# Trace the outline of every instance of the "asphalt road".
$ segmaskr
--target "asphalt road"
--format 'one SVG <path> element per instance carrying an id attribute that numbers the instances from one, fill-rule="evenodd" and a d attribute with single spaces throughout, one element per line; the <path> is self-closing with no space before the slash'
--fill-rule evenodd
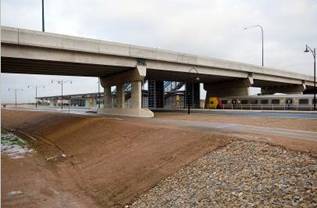
<path id="1" fill-rule="evenodd" d="M 301 111 L 268 111 L 248 110 L 209 110 L 197 109 L 193 109 L 192 108 L 191 113 L 211 114 L 218 115 L 227 115 L 248 116 L 256 116 L 263 117 L 284 118 L 289 118 L 308 119 L 317 119 L 317 112 Z M 160 110 L 157 112 L 180 112 L 187 113 L 187 109 L 183 109 L 179 110 Z"/>
<path id="2" fill-rule="evenodd" d="M 229 109 L 221 110 L 199 109 L 191 109 L 191 113 L 195 113 L 221 115 L 226 115 L 249 116 L 269 117 L 278 118 L 287 118 L 310 119 L 317 119 L 317 112 L 301 111 L 280 111 L 262 110 L 264 111 L 256 110 L 227 110 Z M 63 110 L 58 107 L 39 106 L 36 110 L 33 105 L 27 105 L 25 106 L 19 106 L 18 109 L 30 110 L 43 111 L 47 111 L 60 112 L 78 114 L 92 114 L 96 113 L 97 108 L 91 109 L 93 108 L 71 107 L 71 108 L 65 106 Z M 154 109 L 153 112 L 181 112 L 185 114 L 187 113 L 187 109 L 172 110 L 168 109 Z M 7 109 L 16 109 L 13 105 Z"/>
<path id="3" fill-rule="evenodd" d="M 166 119 L 157 118 L 152 121 L 157 122 L 160 124 L 177 126 L 182 127 L 199 129 L 204 130 L 208 130 L 216 132 L 227 133 L 232 133 L 253 134 L 269 136 L 280 136 L 295 139 L 301 139 L 313 141 L 317 141 L 317 132 L 311 131 L 297 130 L 281 128 L 265 127 L 256 126 L 230 123 L 214 122 L 186 120 Z"/>

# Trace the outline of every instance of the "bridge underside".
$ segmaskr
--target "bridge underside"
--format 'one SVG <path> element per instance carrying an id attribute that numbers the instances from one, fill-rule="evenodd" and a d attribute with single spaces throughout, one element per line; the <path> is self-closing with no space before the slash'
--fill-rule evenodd
<path id="1" fill-rule="evenodd" d="M 110 66 L 95 64 L 91 64 L 68 62 L 61 62 L 45 60 L 28 59 L 5 57 L 1 57 L 1 62 L 2 72 L 7 73 L 35 74 L 54 75 L 77 76 L 81 76 L 100 77 L 107 76 L 133 69 L 132 67 L 124 67 Z"/>
<path id="2" fill-rule="evenodd" d="M 104 113 L 123 115 L 140 116 L 150 117 L 154 114 L 146 109 L 142 109 L 141 94 L 142 84 L 144 80 L 149 80 L 149 107 L 164 107 L 164 90 L 163 81 L 175 81 L 184 83 L 185 87 L 184 107 L 190 105 L 196 108 L 200 107 L 200 96 L 199 83 L 204 83 L 204 88 L 207 92 L 206 103 L 209 97 L 218 96 L 220 97 L 248 95 L 248 87 L 261 87 L 263 94 L 272 94 L 277 92 L 284 93 L 303 93 L 306 89 L 305 85 L 292 84 L 288 84 L 281 82 L 253 79 L 253 76 L 239 77 L 224 76 L 218 75 L 201 74 L 190 72 L 168 71 L 148 68 L 144 65 L 136 64 L 136 67 L 125 67 L 86 63 L 69 62 L 46 60 L 29 59 L 6 57 L 1 57 L 2 72 L 13 73 L 33 74 L 56 75 L 83 76 L 100 77 L 105 90 L 104 102 L 105 106 Z M 123 87 L 126 82 L 130 82 L 132 87 L 131 92 L 132 105 L 130 110 L 124 106 L 124 91 Z M 115 109 L 110 102 L 111 93 L 110 91 L 111 86 L 116 86 L 118 94 Z"/>

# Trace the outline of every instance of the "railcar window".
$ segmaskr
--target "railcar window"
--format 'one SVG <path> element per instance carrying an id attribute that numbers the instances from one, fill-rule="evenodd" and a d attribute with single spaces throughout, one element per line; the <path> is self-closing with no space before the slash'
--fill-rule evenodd
<path id="1" fill-rule="evenodd" d="M 241 100 L 241 104 L 248 104 L 248 100 Z"/>
<path id="2" fill-rule="evenodd" d="M 251 100 L 251 104 L 258 104 L 258 100 Z"/>
<path id="3" fill-rule="evenodd" d="M 309 100 L 307 99 L 299 99 L 299 104 L 309 104 Z"/>
<path id="4" fill-rule="evenodd" d="M 222 102 L 221 100 L 222 104 L 227 104 L 229 102 L 226 100 L 222 100 Z"/>
<path id="5" fill-rule="evenodd" d="M 261 104 L 268 104 L 268 100 L 261 100 Z"/>
<path id="6" fill-rule="evenodd" d="M 278 99 L 272 99 L 271 103 L 274 104 L 280 104 L 280 100 Z"/>

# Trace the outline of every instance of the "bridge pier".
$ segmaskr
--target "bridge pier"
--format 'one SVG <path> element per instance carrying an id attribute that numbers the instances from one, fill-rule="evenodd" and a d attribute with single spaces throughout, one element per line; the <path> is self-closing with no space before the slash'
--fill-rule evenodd
<path id="1" fill-rule="evenodd" d="M 125 100 L 124 85 L 123 83 L 120 83 L 116 85 L 116 104 L 117 108 L 125 108 Z"/>
<path id="2" fill-rule="evenodd" d="M 136 68 L 128 71 L 110 76 L 100 78 L 102 86 L 105 88 L 104 95 L 104 108 L 100 109 L 97 113 L 112 115 L 116 115 L 138 117 L 152 117 L 154 116 L 153 112 L 146 108 L 142 108 L 142 83 L 146 74 L 146 67 L 142 65 L 137 65 Z M 131 83 L 131 103 L 130 107 L 125 107 L 125 101 L 124 84 L 129 82 Z M 112 101 L 111 86 L 117 86 L 116 105 L 112 105 Z"/>
<path id="3" fill-rule="evenodd" d="M 112 106 L 112 101 L 111 86 L 109 85 L 104 85 L 104 108 L 111 108 Z"/>
<path id="4" fill-rule="evenodd" d="M 134 80 L 131 84 L 131 108 L 134 109 L 141 109 L 142 107 L 142 82 L 139 80 L 135 81 Z"/>
<path id="5" fill-rule="evenodd" d="M 290 85 L 278 86 L 274 86 L 262 87 L 261 90 L 261 94 L 266 95 L 277 93 L 294 94 L 303 94 L 306 88 L 306 85 L 304 84 L 300 85 Z"/>

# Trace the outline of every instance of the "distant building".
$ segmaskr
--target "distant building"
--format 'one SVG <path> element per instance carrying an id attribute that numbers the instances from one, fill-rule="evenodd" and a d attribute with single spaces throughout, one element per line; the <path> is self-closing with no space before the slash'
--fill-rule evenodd
<path id="1" fill-rule="evenodd" d="M 51 96 L 37 97 L 37 101 L 39 105 L 45 105 L 55 107 L 61 106 L 61 105 L 73 107 L 93 108 L 98 106 L 99 102 L 101 107 L 103 107 L 103 92 L 98 97 L 98 93 L 85 93 L 83 94 L 78 94 L 64 95 L 63 98 L 60 95 L 56 96 Z M 164 108 L 173 109 L 180 109 L 186 107 L 184 100 L 184 91 L 178 91 L 176 92 L 168 92 L 164 94 Z M 142 107 L 148 107 L 148 91 L 143 89 L 142 96 Z M 130 105 L 130 100 L 129 98 L 130 94 L 126 93 L 127 100 L 125 104 L 128 106 Z M 114 107 L 116 104 L 116 96 L 113 92 L 113 103 Z M 203 99 L 201 106 L 203 107 L 204 101 Z"/>

